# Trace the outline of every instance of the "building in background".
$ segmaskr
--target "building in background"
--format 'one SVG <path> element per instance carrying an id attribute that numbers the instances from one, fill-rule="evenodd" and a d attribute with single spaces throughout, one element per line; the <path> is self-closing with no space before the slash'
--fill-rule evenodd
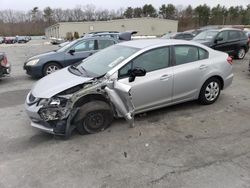
<path id="1" fill-rule="evenodd" d="M 168 32 L 177 32 L 178 26 L 178 21 L 165 19 L 146 17 L 148 18 L 142 18 L 122 19 L 106 21 L 81 22 L 61 22 L 53 25 L 45 29 L 45 33 L 46 37 L 65 38 L 67 33 L 70 32 L 74 35 L 74 32 L 78 32 L 80 36 L 86 33 L 92 32 L 103 31 L 117 31 L 121 32 L 134 30 L 138 31 L 138 35 L 157 36 L 163 35 Z"/>

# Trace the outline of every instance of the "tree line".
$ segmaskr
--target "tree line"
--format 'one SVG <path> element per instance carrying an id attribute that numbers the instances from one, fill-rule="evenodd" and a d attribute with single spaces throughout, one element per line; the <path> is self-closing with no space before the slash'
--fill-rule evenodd
<path id="1" fill-rule="evenodd" d="M 232 6 L 228 8 L 224 6 L 218 5 L 214 7 L 210 7 L 205 4 L 194 7 L 190 5 L 186 7 L 180 5 L 176 6 L 172 4 L 164 4 L 157 9 L 151 4 L 146 4 L 141 7 L 133 7 L 121 8 L 117 10 L 98 9 L 93 5 L 90 4 L 82 6 L 78 6 L 72 9 L 65 9 L 57 8 L 53 9 L 48 7 L 42 10 L 35 6 L 31 11 L 0 10 L 0 35 L 8 36 L 9 35 L 43 35 L 46 27 L 58 22 L 68 22 L 91 21 L 103 21 L 126 18 L 157 17 L 165 19 L 179 20 L 179 30 L 181 31 L 208 25 L 250 25 L 250 3 L 247 7 L 239 6 Z"/>

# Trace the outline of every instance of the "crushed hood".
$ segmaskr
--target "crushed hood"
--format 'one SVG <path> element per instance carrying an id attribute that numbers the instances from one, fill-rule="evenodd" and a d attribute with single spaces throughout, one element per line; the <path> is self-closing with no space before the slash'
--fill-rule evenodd
<path id="1" fill-rule="evenodd" d="M 89 81 L 94 78 L 87 77 L 83 77 L 75 75 L 69 72 L 68 68 L 64 68 L 64 69 L 58 71 L 54 73 L 44 77 L 37 82 L 32 89 L 31 92 L 35 98 L 50 98 L 55 95 L 65 90 L 84 83 Z"/>

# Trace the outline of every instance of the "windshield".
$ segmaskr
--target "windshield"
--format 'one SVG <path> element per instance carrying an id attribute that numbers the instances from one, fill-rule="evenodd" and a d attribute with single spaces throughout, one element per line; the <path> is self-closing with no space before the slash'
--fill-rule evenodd
<path id="1" fill-rule="evenodd" d="M 132 55 L 138 51 L 140 49 L 125 46 L 115 45 L 105 49 L 82 61 L 82 62 L 77 68 L 81 70 L 81 69 L 85 70 L 85 71 L 96 75 L 99 76 L 106 74 L 106 73 L 124 60 Z"/>
<path id="2" fill-rule="evenodd" d="M 57 52 L 63 52 L 69 48 L 77 42 L 78 41 L 73 41 L 69 43 L 62 47 L 57 50 Z"/>
<path id="3" fill-rule="evenodd" d="M 206 30 L 208 31 L 204 31 L 199 34 L 195 37 L 194 38 L 193 40 L 211 40 L 213 38 L 217 35 L 219 31 L 211 30 Z"/>

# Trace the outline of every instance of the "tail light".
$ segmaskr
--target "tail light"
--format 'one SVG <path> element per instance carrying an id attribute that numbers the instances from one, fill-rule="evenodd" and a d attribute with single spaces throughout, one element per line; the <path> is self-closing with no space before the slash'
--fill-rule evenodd
<path id="1" fill-rule="evenodd" d="M 227 62 L 232 65 L 233 63 L 233 58 L 229 56 L 228 55 Z"/>
<path id="2" fill-rule="evenodd" d="M 1 66 L 6 67 L 8 66 L 8 63 L 7 58 L 8 57 L 4 56 L 1 62 Z"/>

